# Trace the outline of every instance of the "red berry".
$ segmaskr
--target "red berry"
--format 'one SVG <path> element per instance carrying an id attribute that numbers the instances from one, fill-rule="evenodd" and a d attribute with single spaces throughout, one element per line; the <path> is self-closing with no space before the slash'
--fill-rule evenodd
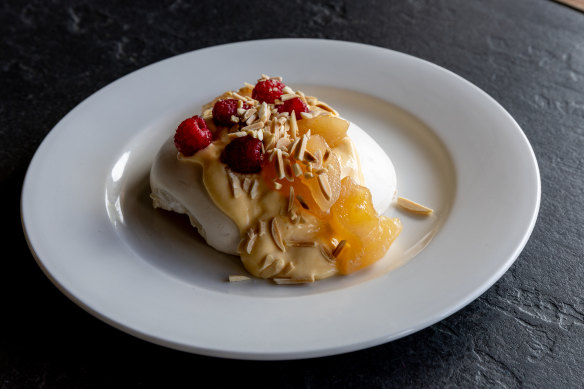
<path id="1" fill-rule="evenodd" d="M 243 137 L 235 138 L 225 147 L 222 157 L 223 162 L 227 164 L 231 170 L 241 173 L 256 173 L 260 171 L 263 157 L 261 145 L 263 143 L 258 139 L 248 135 Z"/>
<path id="2" fill-rule="evenodd" d="M 220 100 L 215 103 L 212 110 L 213 119 L 217 124 L 229 126 L 236 123 L 232 120 L 232 116 L 240 117 L 237 112 L 239 100 L 233 99 L 223 99 L 225 100 Z M 243 103 L 243 109 L 249 109 L 250 107 L 247 103 Z"/>
<path id="3" fill-rule="evenodd" d="M 281 82 L 274 79 L 270 79 L 266 80 L 262 80 L 257 83 L 252 92 L 252 98 L 257 100 L 261 102 L 265 102 L 271 104 L 283 94 L 283 89 L 286 85 Z"/>
<path id="4" fill-rule="evenodd" d="M 204 120 L 196 115 L 191 118 L 185 119 L 178 127 L 175 133 L 174 139 L 174 143 L 178 151 L 187 156 L 192 156 L 198 151 L 208 146 L 211 142 L 213 137 Z"/>
<path id="5" fill-rule="evenodd" d="M 291 114 L 295 112 L 296 119 L 302 119 L 301 112 L 309 112 L 308 106 L 299 98 L 294 98 L 286 100 L 283 104 L 278 106 L 278 112 L 282 113 L 283 112 L 287 112 Z"/>

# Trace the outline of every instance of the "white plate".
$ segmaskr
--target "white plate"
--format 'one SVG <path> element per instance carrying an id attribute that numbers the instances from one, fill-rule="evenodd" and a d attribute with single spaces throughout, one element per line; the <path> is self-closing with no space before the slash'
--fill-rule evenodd
<path id="1" fill-rule="evenodd" d="M 540 184 L 536 159 L 524 134 L 509 114 L 483 91 L 445 69 L 413 57 L 385 49 L 355 43 L 302 39 L 253 41 L 208 48 L 167 59 L 130 74 L 92 95 L 62 119 L 41 144 L 31 163 L 23 187 L 21 213 L 28 242 L 40 266 L 60 290 L 85 309 L 114 326 L 136 336 L 169 347 L 207 355 L 248 359 L 293 359 L 342 353 L 391 341 L 435 323 L 470 303 L 502 276 L 522 250 L 534 226 L 539 206 Z M 432 218 L 415 218 L 400 212 L 405 229 L 385 260 L 361 273 L 300 286 L 278 286 L 259 280 L 235 284 L 226 282 L 227 275 L 244 273 L 237 258 L 219 254 L 202 243 L 183 217 L 152 209 L 148 197 L 148 170 L 156 149 L 183 118 L 199 112 L 200 106 L 225 90 L 238 88 L 244 81 L 253 83 L 263 73 L 283 76 L 287 84 L 322 98 L 369 132 L 390 155 L 396 168 L 400 193 L 435 208 Z M 408 258 L 409 262 L 393 271 L 386 271 Z"/>

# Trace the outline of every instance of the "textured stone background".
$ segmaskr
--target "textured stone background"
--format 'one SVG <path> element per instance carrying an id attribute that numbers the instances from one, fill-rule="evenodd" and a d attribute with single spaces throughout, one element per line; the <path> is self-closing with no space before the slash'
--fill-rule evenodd
<path id="1" fill-rule="evenodd" d="M 210 378 L 216 386 L 234 386 L 245 382 L 272 387 L 492 387 L 584 387 L 584 169 L 584 14 L 548 0 L 494 0 L 310 1 L 264 1 L 230 2 L 144 1 L 135 3 L 112 1 L 5 1 L 0 2 L 0 203 L 7 207 L 0 218 L 5 249 L 0 262 L 0 388 L 80 388 L 164 386 L 175 383 L 194 385 Z M 520 124 L 532 144 L 540 165 L 542 189 L 541 212 L 532 237 L 514 265 L 491 289 L 464 309 L 436 325 L 391 343 L 344 355 L 289 362 L 253 362 L 216 359 L 169 350 L 126 335 L 89 315 L 61 294 L 40 271 L 26 245 L 20 224 L 19 197 L 25 170 L 37 146 L 59 119 L 86 97 L 121 76 L 169 56 L 222 43 L 272 37 L 317 37 L 362 42 L 405 52 L 436 63 L 468 79 L 499 101 Z"/>

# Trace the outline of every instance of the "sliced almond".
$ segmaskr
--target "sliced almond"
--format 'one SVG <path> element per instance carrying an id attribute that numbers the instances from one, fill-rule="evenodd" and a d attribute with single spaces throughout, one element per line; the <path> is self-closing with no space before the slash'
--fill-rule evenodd
<path id="1" fill-rule="evenodd" d="M 322 193 L 326 200 L 330 200 L 331 198 L 332 191 L 329 183 L 327 174 L 325 173 L 317 176 L 318 182 Z"/>
<path id="2" fill-rule="evenodd" d="M 254 179 L 253 183 L 249 192 L 251 199 L 256 199 L 259 194 L 259 181 L 256 179 Z"/>
<path id="3" fill-rule="evenodd" d="M 264 258 L 262 266 L 258 269 L 260 273 L 269 267 L 275 260 L 275 258 L 270 254 L 269 254 Z"/>
<path id="4" fill-rule="evenodd" d="M 239 177 L 233 173 L 229 171 L 228 175 L 232 189 L 232 193 L 235 198 L 238 198 L 242 193 L 241 183 Z"/>
<path id="5" fill-rule="evenodd" d="M 282 238 L 277 219 L 274 217 L 271 222 L 271 230 L 270 228 L 272 238 L 275 244 L 282 252 L 286 252 L 286 249 L 284 244 Z"/>
<path id="6" fill-rule="evenodd" d="M 271 114 L 271 112 L 266 102 L 262 102 L 261 107 L 260 105 L 259 114 L 258 112 L 260 122 L 266 123 L 269 118 Z"/>
<path id="7" fill-rule="evenodd" d="M 303 173 L 302 169 L 298 163 L 296 161 L 292 166 L 292 170 L 295 177 L 300 177 Z"/>
<path id="8" fill-rule="evenodd" d="M 336 259 L 332 254 L 328 248 L 323 245 L 320 245 L 320 251 L 322 256 L 330 263 L 334 263 L 336 260 Z"/>
<path id="9" fill-rule="evenodd" d="M 256 241 L 258 235 L 254 234 L 255 235 L 252 235 L 248 241 L 246 246 L 246 250 L 247 254 L 251 254 L 252 251 Z"/>
<path id="10" fill-rule="evenodd" d="M 293 210 L 294 206 L 294 198 L 295 200 L 294 191 L 294 187 L 292 186 L 290 186 L 288 202 L 288 212 L 290 212 Z"/>
<path id="11" fill-rule="evenodd" d="M 432 209 L 410 200 L 403 197 L 398 197 L 397 201 L 397 205 L 407 211 L 418 214 L 425 215 L 430 215 L 433 211 Z"/>
<path id="12" fill-rule="evenodd" d="M 238 282 L 250 280 L 250 277 L 249 277 L 242 275 L 229 275 L 229 282 Z"/>
<path id="13" fill-rule="evenodd" d="M 332 254 L 333 256 L 333 257 L 337 258 L 345 246 L 346 242 L 346 240 L 341 240 L 337 246 L 335 248 Z"/>
<path id="14" fill-rule="evenodd" d="M 298 126 L 295 112 L 293 110 L 292 113 L 290 117 L 290 133 L 293 139 L 295 139 L 297 138 L 298 130 Z"/>
<path id="15" fill-rule="evenodd" d="M 258 236 L 263 236 L 266 232 L 266 224 L 265 220 L 260 220 L 259 223 L 258 232 Z"/>
<path id="16" fill-rule="evenodd" d="M 285 177 L 284 164 L 282 156 L 282 152 L 280 149 L 276 149 L 277 160 L 276 161 L 276 169 L 278 173 L 278 179 L 282 179 Z"/>
<path id="17" fill-rule="evenodd" d="M 295 269 L 295 265 L 292 262 L 288 262 L 288 263 L 285 267 L 281 272 L 280 275 L 284 277 L 288 275 Z"/>
<path id="18" fill-rule="evenodd" d="M 296 159 L 300 160 L 304 160 L 304 155 L 306 151 L 306 147 L 308 139 L 309 138 L 305 135 L 303 135 L 301 140 L 300 145 L 297 149 L 297 152 Z"/>
<path id="19" fill-rule="evenodd" d="M 317 243 L 313 241 L 286 241 L 285 244 L 290 247 L 316 247 L 317 245 Z"/>
<path id="20" fill-rule="evenodd" d="M 281 272 L 284 268 L 286 264 L 286 263 L 283 259 L 279 258 L 274 260 L 271 265 L 266 268 L 262 271 L 261 270 L 260 275 L 264 278 L 270 278 L 276 275 Z"/>
<path id="21" fill-rule="evenodd" d="M 242 188 L 244 192 L 249 193 L 252 182 L 252 179 L 248 177 L 245 177 L 243 181 Z"/>

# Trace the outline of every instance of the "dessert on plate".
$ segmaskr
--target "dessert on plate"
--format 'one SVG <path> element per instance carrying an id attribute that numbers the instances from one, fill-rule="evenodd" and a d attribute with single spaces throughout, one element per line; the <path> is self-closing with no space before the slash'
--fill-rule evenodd
<path id="1" fill-rule="evenodd" d="M 284 85 L 282 78 L 262 75 L 255 85 L 248 84 L 236 91 L 225 92 L 204 106 L 201 113 L 183 121 L 160 149 L 151 168 L 150 181 L 153 206 L 188 215 L 191 223 L 212 247 L 226 253 L 239 255 L 246 270 L 255 277 L 271 279 L 280 284 L 311 282 L 338 274 L 351 274 L 372 264 L 383 257 L 402 229 L 400 219 L 380 216 L 395 199 L 396 181 L 394 168 L 386 154 L 362 129 L 342 118 L 329 104 Z M 362 162 L 358 154 L 366 155 Z"/>

